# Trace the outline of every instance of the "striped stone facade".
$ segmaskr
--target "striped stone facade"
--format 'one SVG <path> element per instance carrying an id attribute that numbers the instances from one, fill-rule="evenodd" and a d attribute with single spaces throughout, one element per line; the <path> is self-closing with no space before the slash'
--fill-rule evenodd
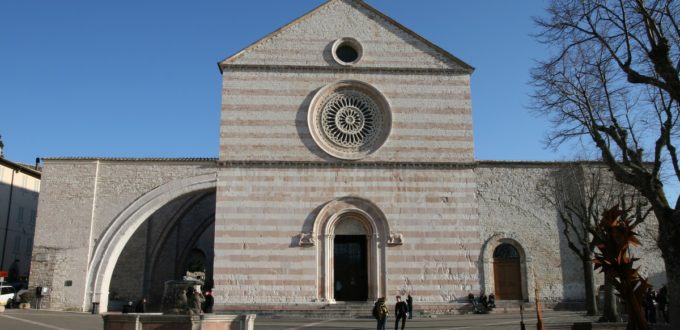
<path id="1" fill-rule="evenodd" d="M 380 276 L 386 279 L 386 290 L 382 294 L 394 295 L 404 291 L 417 291 L 421 300 L 436 302 L 449 302 L 479 288 L 475 263 L 480 249 L 480 241 L 473 169 L 436 168 L 431 167 L 357 166 L 310 165 L 305 167 L 289 166 L 255 166 L 247 167 L 236 167 L 220 170 L 218 181 L 215 251 L 215 284 L 218 301 L 238 303 L 305 303 L 325 301 L 322 291 L 324 279 L 319 277 L 319 270 L 325 266 L 321 260 L 323 232 L 313 232 L 319 211 L 328 203 L 343 197 L 354 196 L 370 201 L 382 211 L 392 233 L 403 235 L 403 245 L 389 245 L 386 237 L 380 237 L 380 248 L 385 249 L 385 266 Z M 300 246 L 298 234 L 311 231 L 317 243 L 313 246 Z"/>
<path id="2" fill-rule="evenodd" d="M 475 264 L 480 246 L 474 173 L 470 165 L 473 159 L 473 143 L 469 84 L 471 68 L 358 1 L 331 1 L 220 64 L 223 74 L 223 92 L 220 155 L 221 168 L 218 176 L 215 251 L 215 292 L 219 301 L 242 303 L 290 303 L 333 302 L 333 256 L 323 247 L 329 236 L 332 240 L 333 227 L 321 232 L 313 231 L 320 210 L 329 203 L 349 197 L 362 199 L 378 208 L 384 219 L 391 232 L 376 232 L 369 248 L 375 248 L 375 264 L 370 263 L 369 299 L 415 290 L 422 301 L 449 302 L 479 289 Z M 346 161 L 327 154 L 312 137 L 308 120 L 312 100 L 318 91 L 338 81 L 357 81 L 375 88 L 389 103 L 392 122 L 388 140 L 375 152 L 359 160 Z M 333 61 L 332 46 L 339 38 L 352 38 L 362 45 L 361 59 L 349 68 Z M 308 235 L 317 243 L 310 246 L 295 245 L 295 234 Z M 389 238 L 398 235 L 404 244 L 388 245 Z"/>

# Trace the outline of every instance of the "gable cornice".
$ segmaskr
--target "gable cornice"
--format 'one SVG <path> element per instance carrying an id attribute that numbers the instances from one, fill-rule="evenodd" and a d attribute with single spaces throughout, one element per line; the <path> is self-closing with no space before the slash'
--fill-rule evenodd
<path id="1" fill-rule="evenodd" d="M 472 73 L 472 70 L 460 69 L 432 68 L 412 68 L 390 67 L 346 67 L 324 66 L 307 66 L 285 65 L 270 65 L 248 64 L 220 64 L 220 68 L 221 72 L 228 71 L 255 71 L 278 72 L 318 72 L 341 73 L 385 73 L 398 74 L 402 73 L 413 74 L 425 74 L 430 75 L 434 74 L 453 75 L 468 75 Z"/>

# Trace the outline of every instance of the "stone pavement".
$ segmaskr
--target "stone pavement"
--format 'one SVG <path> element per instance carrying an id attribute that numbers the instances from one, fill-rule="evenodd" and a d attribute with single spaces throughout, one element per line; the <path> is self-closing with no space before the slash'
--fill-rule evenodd
<path id="1" fill-rule="evenodd" d="M 0 329 L 24 330 L 99 330 L 103 328 L 102 316 L 83 313 L 60 312 L 40 310 L 25 310 L 9 309 L 0 315 Z M 452 330 L 499 329 L 520 329 L 520 316 L 516 313 L 477 315 L 472 314 L 440 316 L 433 318 L 424 318 L 407 320 L 406 329 Z M 331 319 L 319 320 L 281 317 L 271 318 L 256 318 L 255 330 L 293 330 L 338 329 L 351 330 L 360 329 L 375 329 L 375 321 L 371 319 Z M 583 312 L 565 312 L 545 311 L 544 320 L 547 329 L 570 329 L 573 322 L 591 321 L 593 318 L 586 317 Z M 525 318 L 526 329 L 535 329 L 535 313 L 528 313 Z M 392 329 L 394 325 L 394 318 L 390 318 L 387 329 Z M 625 326 L 619 328 L 625 330 Z"/>

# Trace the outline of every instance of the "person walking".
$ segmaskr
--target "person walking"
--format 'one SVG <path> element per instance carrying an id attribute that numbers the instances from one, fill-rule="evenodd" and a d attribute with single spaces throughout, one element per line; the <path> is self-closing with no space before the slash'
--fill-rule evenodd
<path id="1" fill-rule="evenodd" d="M 377 321 L 377 330 L 386 330 L 386 323 L 389 312 L 385 304 L 385 298 L 381 296 L 375 303 L 373 309 L 372 314 Z"/>
<path id="2" fill-rule="evenodd" d="M 405 302 L 401 300 L 401 296 L 396 296 L 397 303 L 395 305 L 395 313 L 396 317 L 395 330 L 398 330 L 399 322 L 401 319 L 401 330 L 404 330 L 405 324 L 406 319 L 408 314 L 408 308 L 406 302 Z"/>
<path id="3" fill-rule="evenodd" d="M 408 308 L 408 319 L 412 319 L 413 315 L 413 299 L 409 292 L 409 295 L 408 293 L 406 301 Z"/>

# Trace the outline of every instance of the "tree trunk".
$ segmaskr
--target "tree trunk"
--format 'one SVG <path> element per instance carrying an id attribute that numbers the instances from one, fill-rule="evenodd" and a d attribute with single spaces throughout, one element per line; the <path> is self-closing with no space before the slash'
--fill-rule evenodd
<path id="1" fill-rule="evenodd" d="M 629 294 L 630 300 L 626 302 L 627 309 L 628 315 L 628 319 L 627 330 L 651 330 L 652 328 L 645 318 L 644 309 L 640 302 L 633 298 L 632 290 Z"/>
<path id="2" fill-rule="evenodd" d="M 605 298 L 603 310 L 603 321 L 608 322 L 619 322 L 619 317 L 614 287 L 609 279 L 605 275 L 604 298 Z"/>
<path id="3" fill-rule="evenodd" d="M 654 212 L 658 220 L 659 235 L 658 238 L 658 245 L 661 251 L 665 266 L 668 291 L 670 329 L 680 329 L 680 289 L 680 211 L 676 211 L 669 208 L 655 208 Z M 680 210 L 680 198 L 675 208 Z"/>
<path id="4" fill-rule="evenodd" d="M 671 258 L 665 258 L 668 296 L 669 321 L 670 325 L 669 329 L 680 329 L 680 302 L 680 278 L 680 256 L 676 255 Z"/>
<path id="5" fill-rule="evenodd" d="M 592 257 L 592 252 L 587 249 L 584 249 L 583 254 L 589 258 L 582 260 L 582 264 L 584 273 L 585 289 L 585 299 L 586 305 L 587 315 L 598 315 L 597 301 L 597 297 L 595 287 L 593 270 Z"/>

